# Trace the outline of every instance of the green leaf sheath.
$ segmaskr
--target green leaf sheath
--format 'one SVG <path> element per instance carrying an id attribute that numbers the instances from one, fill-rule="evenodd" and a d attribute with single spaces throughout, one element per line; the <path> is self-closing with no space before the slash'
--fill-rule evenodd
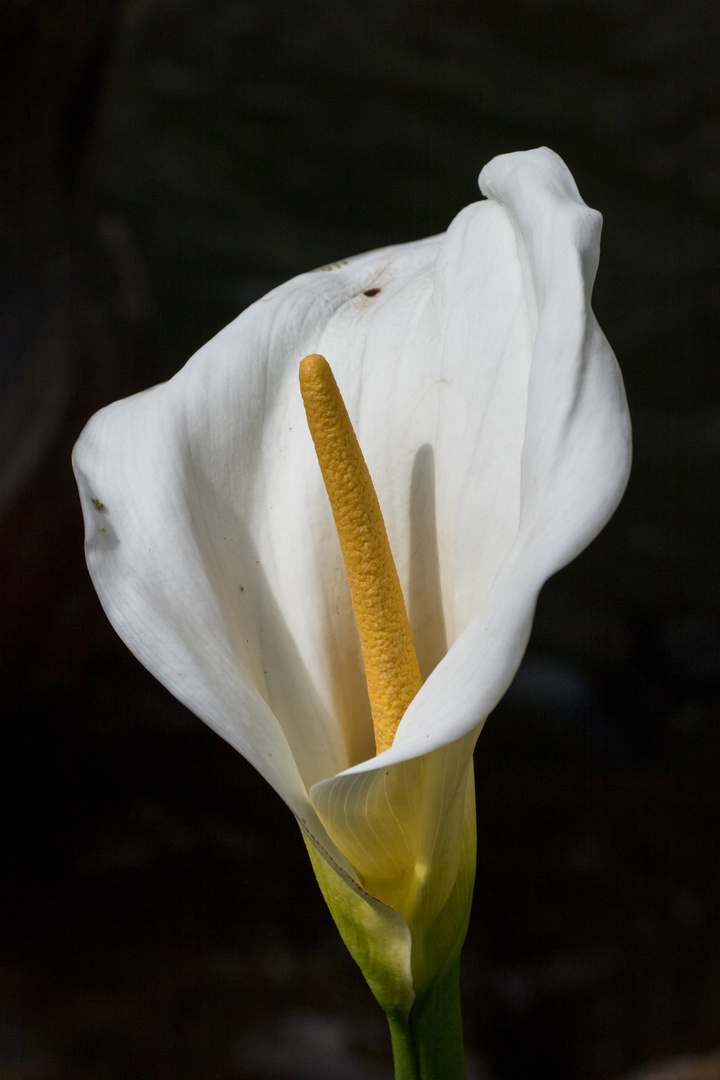
<path id="1" fill-rule="evenodd" d="M 415 998 L 411 964 L 412 939 L 407 923 L 396 910 L 367 893 L 358 892 L 321 855 L 304 832 L 305 842 L 317 880 L 329 909 L 346 946 L 361 970 L 375 997 L 388 1015 L 408 1016 Z"/>

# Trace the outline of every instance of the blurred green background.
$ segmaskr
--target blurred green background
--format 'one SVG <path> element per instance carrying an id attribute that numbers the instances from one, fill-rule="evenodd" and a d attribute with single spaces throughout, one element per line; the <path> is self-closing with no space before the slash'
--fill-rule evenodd
<path id="1" fill-rule="evenodd" d="M 0 965 L 0 1076 L 9 1080 L 285 1080 L 380 1080 L 392 1075 L 384 1020 L 334 933 L 288 811 L 245 763 L 170 698 L 127 653 L 104 620 L 83 566 L 81 520 L 69 467 L 69 451 L 88 415 L 109 401 L 170 376 L 192 352 L 250 302 L 295 273 L 371 248 L 439 232 L 477 193 L 476 174 L 497 153 L 546 144 L 565 158 L 586 201 L 606 216 L 594 309 L 621 362 L 634 422 L 636 462 L 625 502 L 598 542 L 544 590 L 527 660 L 478 745 L 479 880 L 462 975 L 471 1079 L 496 1080 L 608 1080 L 672 1056 L 720 1049 L 720 793 L 720 576 L 718 571 L 720 247 L 720 14 L 706 0 L 444 0 L 7 0 L 0 11 L 0 196 L 0 620 L 6 778 Z"/>

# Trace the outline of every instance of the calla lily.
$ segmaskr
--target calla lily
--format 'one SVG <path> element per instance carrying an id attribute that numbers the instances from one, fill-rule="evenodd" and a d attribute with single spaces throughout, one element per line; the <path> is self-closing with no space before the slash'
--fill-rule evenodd
<path id="1" fill-rule="evenodd" d="M 295 278 L 250 307 L 197 353 L 170 382 L 105 408 L 90 421 L 76 445 L 74 463 L 85 514 L 87 563 L 106 613 L 130 649 L 171 692 L 245 756 L 286 801 L 304 832 L 318 878 L 345 939 L 388 1015 L 406 1019 L 454 969 L 467 925 L 475 862 L 471 752 L 485 719 L 506 690 L 524 653 L 540 586 L 590 542 L 614 511 L 626 484 L 630 459 L 629 419 L 619 368 L 589 306 L 599 250 L 601 215 L 585 206 L 563 161 L 546 148 L 494 158 L 479 175 L 484 199 L 464 209 L 441 236 L 370 252 Z M 303 412 L 297 373 L 300 359 L 318 351 L 331 362 L 379 497 L 405 597 L 424 683 L 405 713 L 391 747 L 375 757 L 362 664 L 338 540 Z"/>

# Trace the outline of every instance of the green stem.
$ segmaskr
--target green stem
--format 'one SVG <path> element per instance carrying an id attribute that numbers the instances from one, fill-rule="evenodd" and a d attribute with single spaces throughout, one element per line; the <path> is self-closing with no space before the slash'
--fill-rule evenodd
<path id="1" fill-rule="evenodd" d="M 408 1020 L 402 1016 L 388 1014 L 393 1053 L 395 1080 L 420 1080 L 419 1064 L 415 1047 L 413 1043 L 409 1028 Z"/>
<path id="2" fill-rule="evenodd" d="M 393 1049 L 395 1080 L 465 1080 L 465 1070 L 459 983 L 459 959 L 433 986 L 428 993 L 414 1002 L 408 1018 L 396 1015 L 388 1015 Z"/>

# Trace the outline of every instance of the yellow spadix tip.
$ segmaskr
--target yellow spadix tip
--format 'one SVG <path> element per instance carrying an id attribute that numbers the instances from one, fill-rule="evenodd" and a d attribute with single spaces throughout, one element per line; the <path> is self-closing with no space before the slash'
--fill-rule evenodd
<path id="1" fill-rule="evenodd" d="M 421 678 L 401 588 L 376 493 L 346 409 L 329 365 L 319 353 L 305 356 L 300 365 L 300 385 L 310 430 L 334 517 L 347 574 L 364 663 L 377 749 L 378 754 L 391 746 L 401 718 L 421 685 Z"/>

